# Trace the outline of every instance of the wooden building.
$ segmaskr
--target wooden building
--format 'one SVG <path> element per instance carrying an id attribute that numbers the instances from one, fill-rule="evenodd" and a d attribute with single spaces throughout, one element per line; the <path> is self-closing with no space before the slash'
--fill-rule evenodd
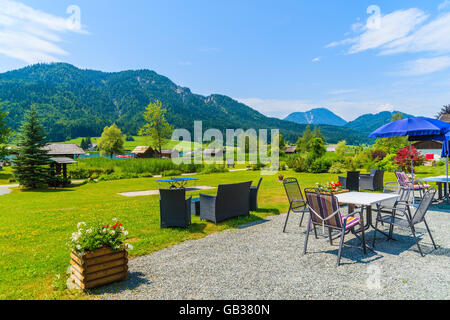
<path id="1" fill-rule="evenodd" d="M 79 147 L 78 145 L 74 144 L 50 144 L 43 148 L 43 149 L 48 151 L 48 154 L 53 157 L 62 158 L 69 158 L 74 159 L 78 157 L 79 155 L 83 155 L 85 154 L 84 150 Z"/>
<path id="2" fill-rule="evenodd" d="M 284 153 L 287 154 L 296 154 L 297 152 L 297 147 L 295 146 L 289 146 L 285 148 Z"/>
<path id="3" fill-rule="evenodd" d="M 176 149 L 162 149 L 161 151 L 161 155 L 162 157 L 171 159 L 172 158 L 177 158 L 179 155 L 179 151 Z"/>
<path id="4" fill-rule="evenodd" d="M 130 153 L 134 154 L 135 158 L 158 158 L 159 156 L 159 152 L 151 147 L 149 146 L 138 146 Z"/>

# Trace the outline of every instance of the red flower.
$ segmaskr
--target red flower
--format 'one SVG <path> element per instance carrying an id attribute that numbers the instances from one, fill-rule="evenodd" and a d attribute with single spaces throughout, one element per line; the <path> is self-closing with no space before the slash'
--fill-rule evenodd
<path id="1" fill-rule="evenodd" d="M 116 229 L 118 227 L 124 226 L 118 222 L 111 228 Z"/>

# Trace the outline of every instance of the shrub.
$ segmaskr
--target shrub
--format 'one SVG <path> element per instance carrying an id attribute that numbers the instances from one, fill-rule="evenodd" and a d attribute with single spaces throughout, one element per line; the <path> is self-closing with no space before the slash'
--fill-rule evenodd
<path id="1" fill-rule="evenodd" d="M 439 161 L 437 164 L 437 166 L 445 166 L 446 164 L 446 162 L 444 161 Z"/>
<path id="2" fill-rule="evenodd" d="M 324 173 L 328 172 L 331 166 L 331 162 L 328 161 L 328 160 L 321 158 L 320 158 L 314 161 L 313 161 L 313 162 L 309 168 L 309 172 L 314 173 Z"/>
<path id="3" fill-rule="evenodd" d="M 407 171 L 411 172 L 411 154 L 412 152 L 413 160 L 413 164 L 414 166 L 418 166 L 422 165 L 425 161 L 425 157 L 413 146 L 409 146 L 398 150 L 397 155 L 394 160 L 395 164 L 406 169 Z"/>
<path id="4" fill-rule="evenodd" d="M 377 163 L 377 165 L 376 165 L 379 170 L 384 170 L 388 172 L 393 172 L 397 169 L 397 165 L 394 162 L 394 158 L 397 156 L 394 154 L 388 154 L 385 158 Z"/>
<path id="5" fill-rule="evenodd" d="M 88 170 L 84 168 L 80 167 L 74 167 L 69 169 L 69 175 L 74 179 L 87 179 L 91 176 Z"/>
<path id="6" fill-rule="evenodd" d="M 208 166 L 200 172 L 203 174 L 221 173 L 229 172 L 229 170 L 227 168 L 223 167 L 219 167 L 212 165 L 210 166 Z"/>
<path id="7" fill-rule="evenodd" d="M 387 155 L 387 153 L 385 151 L 381 150 L 375 150 L 371 152 L 372 159 L 375 161 L 378 159 L 378 161 L 380 161 L 384 159 Z"/>
<path id="8" fill-rule="evenodd" d="M 329 171 L 329 173 L 335 174 L 339 174 L 343 173 L 347 171 L 347 168 L 345 164 L 341 162 L 334 162 L 330 168 Z"/>
<path id="9" fill-rule="evenodd" d="M 167 170 L 162 173 L 163 178 L 164 177 L 168 177 L 179 176 L 183 173 L 181 171 L 177 170 Z"/>
<path id="10" fill-rule="evenodd" d="M 294 162 L 293 161 L 292 168 L 297 172 L 306 172 L 308 171 L 308 167 L 306 161 L 303 157 L 299 156 L 298 156 Z"/>

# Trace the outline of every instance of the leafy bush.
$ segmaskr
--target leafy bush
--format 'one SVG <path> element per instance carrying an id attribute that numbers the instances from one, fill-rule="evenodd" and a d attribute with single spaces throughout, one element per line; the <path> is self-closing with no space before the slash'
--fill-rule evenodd
<path id="1" fill-rule="evenodd" d="M 292 168 L 297 172 L 306 172 L 308 171 L 308 167 L 306 161 L 303 157 L 299 156 L 298 156 L 294 162 L 293 161 Z"/>
<path id="2" fill-rule="evenodd" d="M 437 166 L 445 166 L 446 164 L 446 162 L 444 161 L 439 161 L 437 164 Z"/>
<path id="3" fill-rule="evenodd" d="M 372 159 L 375 161 L 378 159 L 378 161 L 384 160 L 383 159 L 387 156 L 387 152 L 386 152 L 382 150 L 375 150 L 371 152 Z"/>
<path id="4" fill-rule="evenodd" d="M 76 166 L 78 167 L 70 168 L 69 171 L 69 175 L 74 179 L 87 179 L 91 176 L 88 170 L 84 168 L 80 167 Z"/>
<path id="5" fill-rule="evenodd" d="M 177 170 L 167 170 L 162 173 L 163 178 L 164 177 L 168 177 L 179 176 L 183 173 L 181 171 Z"/>
<path id="6" fill-rule="evenodd" d="M 125 243 L 128 233 L 120 223 L 115 219 L 113 219 L 114 225 L 110 226 L 99 222 L 88 226 L 83 222 L 78 223 L 77 228 L 77 232 L 73 233 L 68 245 L 73 250 L 81 254 L 86 251 L 93 251 L 105 247 L 110 248 L 115 251 L 125 248 L 129 250 L 133 249 L 131 245 Z"/>
<path id="7" fill-rule="evenodd" d="M 229 170 L 228 169 L 224 167 L 220 167 L 212 165 L 210 166 L 208 166 L 200 172 L 203 174 L 221 173 L 229 172 Z"/>
<path id="8" fill-rule="evenodd" d="M 413 164 L 414 166 L 418 166 L 422 165 L 425 161 L 425 157 L 413 146 L 409 147 L 410 146 L 398 150 L 397 155 L 394 160 L 395 164 L 406 169 L 407 171 L 411 172 L 411 154 L 412 152 L 413 160 Z"/>
<path id="9" fill-rule="evenodd" d="M 385 158 L 377 163 L 377 165 L 376 165 L 379 170 L 384 170 L 387 172 L 393 172 L 397 169 L 397 165 L 394 162 L 394 160 L 396 156 L 395 154 L 388 154 Z"/>
<path id="10" fill-rule="evenodd" d="M 331 162 L 325 159 L 321 158 L 314 160 L 313 162 L 309 168 L 309 172 L 314 173 L 324 173 L 328 172 L 331 166 Z"/>
<path id="11" fill-rule="evenodd" d="M 335 174 L 339 174 L 343 173 L 347 171 L 347 168 L 345 164 L 341 162 L 334 162 L 330 168 L 329 171 L 329 173 Z"/>

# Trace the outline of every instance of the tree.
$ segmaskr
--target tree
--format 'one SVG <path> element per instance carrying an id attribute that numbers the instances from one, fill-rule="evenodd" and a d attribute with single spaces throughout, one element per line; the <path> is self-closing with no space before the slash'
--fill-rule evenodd
<path id="1" fill-rule="evenodd" d="M 344 159 L 347 153 L 349 148 L 348 147 L 345 140 L 338 142 L 336 149 L 336 154 L 338 155 L 339 159 Z"/>
<path id="2" fill-rule="evenodd" d="M 6 117 L 8 114 L 7 112 L 3 112 L 1 108 L 1 102 L 0 105 L 0 160 L 4 159 L 7 154 L 5 143 L 6 144 L 11 135 L 11 131 L 9 127 L 6 124 Z"/>
<path id="3" fill-rule="evenodd" d="M 411 153 L 413 157 L 413 164 L 414 166 L 418 166 L 422 165 L 425 161 L 425 157 L 413 146 L 408 146 L 398 150 L 397 156 L 394 159 L 394 163 L 410 172 L 412 171 L 411 164 Z"/>
<path id="4" fill-rule="evenodd" d="M 40 187 L 47 186 L 51 178 L 49 165 L 52 163 L 48 154 L 48 150 L 44 150 L 46 135 L 44 129 L 40 122 L 35 109 L 33 105 L 26 114 L 20 130 L 17 146 L 17 156 L 14 162 L 14 175 L 21 185 L 27 188 L 36 189 Z"/>
<path id="5" fill-rule="evenodd" d="M 120 129 L 114 124 L 110 127 L 105 127 L 103 132 L 98 142 L 98 147 L 102 156 L 108 155 L 112 158 L 115 153 L 118 154 L 122 153 L 124 149 L 124 138 Z"/>
<path id="6" fill-rule="evenodd" d="M 441 110 L 436 117 L 438 119 L 440 119 L 443 115 L 447 115 L 450 114 L 450 105 L 447 105 L 443 106 Z"/>
<path id="7" fill-rule="evenodd" d="M 282 134 L 279 134 L 279 148 L 280 150 L 284 150 L 286 146 L 286 143 Z"/>
<path id="8" fill-rule="evenodd" d="M 309 151 L 309 149 L 308 145 L 310 141 L 314 136 L 313 132 L 311 131 L 311 127 L 308 125 L 305 130 L 302 137 L 299 138 L 297 142 L 297 148 L 300 153 L 304 153 Z"/>
<path id="9" fill-rule="evenodd" d="M 165 143 L 170 137 L 172 132 L 172 128 L 168 123 L 165 117 L 166 111 L 168 110 L 162 107 L 162 101 L 156 100 L 148 105 L 144 114 L 144 118 L 147 123 L 139 130 L 139 135 L 143 136 L 147 136 L 152 147 L 158 150 L 161 156 L 162 151 L 162 147 Z"/>
<path id="10" fill-rule="evenodd" d="M 377 140 L 374 146 L 375 149 L 382 150 L 388 153 L 389 154 L 393 154 L 397 153 L 398 150 L 404 147 L 408 144 L 408 138 L 406 137 L 391 137 L 387 138 L 383 138 L 377 139 Z M 399 113 L 395 113 L 392 118 L 392 121 L 395 121 L 403 119 L 403 114 Z"/>
<path id="11" fill-rule="evenodd" d="M 80 148 L 84 150 L 87 150 L 88 148 L 87 140 L 83 138 L 82 139 L 80 144 Z"/>

